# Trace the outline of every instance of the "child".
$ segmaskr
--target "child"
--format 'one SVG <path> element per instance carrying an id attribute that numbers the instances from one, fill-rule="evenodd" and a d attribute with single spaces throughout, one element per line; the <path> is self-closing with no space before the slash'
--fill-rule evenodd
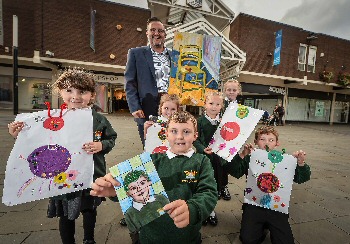
<path id="1" fill-rule="evenodd" d="M 214 170 L 214 176 L 217 183 L 217 189 L 218 199 L 220 199 L 221 193 L 223 189 L 228 183 L 228 174 L 222 165 L 221 161 L 223 160 L 217 155 L 213 153 L 211 148 L 208 147 L 209 143 L 213 136 L 220 122 L 220 114 L 223 104 L 223 99 L 222 95 L 216 92 L 206 93 L 206 97 L 204 107 L 205 110 L 204 115 L 198 118 L 198 137 L 194 144 L 197 152 L 206 155 L 210 159 L 212 167 Z M 215 227 L 218 223 L 218 219 L 214 211 L 210 215 L 207 220 L 203 222 L 204 226 L 208 222 Z"/>
<path id="2" fill-rule="evenodd" d="M 192 144 L 197 137 L 197 123 L 194 117 L 184 110 L 173 114 L 169 119 L 166 135 L 169 142 L 170 148 L 165 154 L 152 154 L 151 156 L 156 169 L 165 189 L 170 201 L 171 202 L 162 208 L 169 214 L 165 214 L 146 225 L 141 228 L 139 234 L 141 244 L 154 243 L 201 243 L 201 237 L 200 230 L 202 221 L 206 219 L 214 208 L 217 202 L 216 185 L 211 165 L 209 159 L 203 155 L 195 153 L 192 148 Z M 110 173 L 96 180 L 92 185 L 91 195 L 98 196 L 115 196 L 116 192 L 113 186 L 120 186 L 119 182 L 114 180 Z"/>
<path id="3" fill-rule="evenodd" d="M 260 243 L 265 239 L 264 230 L 267 227 L 270 231 L 270 235 L 272 243 L 294 243 L 292 232 L 288 220 L 288 214 L 245 203 L 243 205 L 243 212 L 241 225 L 240 238 L 243 243 Z M 226 165 L 229 172 L 234 177 L 239 178 L 248 172 L 251 151 L 254 150 L 252 144 L 246 144 L 241 153 L 236 155 L 231 162 Z M 266 126 L 261 126 L 256 132 L 254 141 L 259 149 L 267 149 L 272 150 L 279 146 L 278 133 L 274 127 Z M 309 180 L 311 174 L 310 167 L 305 162 L 305 153 L 301 150 L 293 153 L 293 156 L 297 158 L 297 165 L 293 181 L 299 184 Z"/>
<path id="4" fill-rule="evenodd" d="M 225 97 L 224 104 L 224 110 L 226 110 L 226 109 L 231 102 L 237 102 L 237 96 L 241 94 L 242 92 L 242 90 L 241 85 L 239 81 L 234 79 L 230 79 L 224 83 L 224 93 Z"/>
<path id="5" fill-rule="evenodd" d="M 148 128 L 152 126 L 155 122 L 159 121 L 163 122 L 167 122 L 169 117 L 175 112 L 179 110 L 180 103 L 179 98 L 176 94 L 165 94 L 161 96 L 159 108 L 158 112 L 161 116 L 156 117 L 156 121 L 151 120 L 144 123 L 144 137 L 146 142 L 146 137 Z M 123 226 L 127 226 L 127 223 L 124 217 L 118 222 Z"/>
<path id="6" fill-rule="evenodd" d="M 225 111 L 228 106 L 231 102 L 237 102 L 237 96 L 241 94 L 242 93 L 242 89 L 241 85 L 239 81 L 235 79 L 230 79 L 226 81 L 224 85 L 224 93 L 225 97 L 224 102 L 224 107 L 223 111 Z M 227 186 L 228 182 L 228 176 L 226 176 L 225 179 L 226 183 L 227 182 L 220 191 L 220 197 L 221 197 L 225 200 L 231 200 L 231 196 Z"/>
<path id="7" fill-rule="evenodd" d="M 101 202 L 102 198 L 90 196 L 88 189 L 51 198 L 49 202 L 48 211 L 48 218 L 60 217 L 59 224 L 59 229 L 62 243 L 75 243 L 75 221 L 81 212 L 83 216 L 84 240 L 84 244 L 95 243 L 94 238 L 94 231 L 97 213 L 96 208 Z M 53 91 L 58 91 L 68 109 L 75 109 L 86 108 L 92 105 L 96 94 L 96 86 L 93 75 L 82 70 L 74 68 L 70 68 L 62 73 L 52 87 Z M 92 109 L 92 113 L 94 138 L 93 142 L 87 142 L 82 145 L 82 149 L 89 154 L 93 154 L 94 166 L 94 180 L 99 177 L 105 175 L 106 169 L 105 155 L 114 147 L 117 135 L 106 118 Z M 23 122 L 12 122 L 9 126 L 9 133 L 16 138 L 18 134 L 23 127 Z"/>
<path id="8" fill-rule="evenodd" d="M 125 214 L 125 219 L 129 229 L 132 233 L 138 231 L 140 227 L 148 223 L 154 219 L 162 215 L 164 211 L 163 211 L 162 207 L 168 203 L 168 199 L 162 194 L 150 196 L 150 187 L 152 183 L 149 179 L 148 174 L 141 170 L 135 170 L 130 172 L 125 176 L 124 181 L 124 188 L 127 193 L 133 200 L 132 206 L 128 208 Z"/>
<path id="9" fill-rule="evenodd" d="M 158 116 L 157 120 L 160 121 L 167 122 L 169 117 L 175 112 L 179 110 L 180 103 L 179 98 L 176 94 L 165 94 L 161 96 L 159 108 L 158 113 L 161 116 Z M 144 136 L 146 140 L 147 130 L 148 128 L 153 125 L 156 121 L 150 120 L 151 121 L 146 121 L 144 125 Z"/>

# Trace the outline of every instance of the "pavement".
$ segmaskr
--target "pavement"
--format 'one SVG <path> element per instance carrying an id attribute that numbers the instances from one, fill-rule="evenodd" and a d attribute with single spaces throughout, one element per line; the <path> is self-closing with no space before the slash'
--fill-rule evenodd
<path id="1" fill-rule="evenodd" d="M 303 184 L 293 184 L 290 207 L 290 222 L 296 243 L 350 243 L 350 189 L 349 185 L 350 167 L 350 155 L 349 151 L 350 139 L 350 125 L 332 125 L 313 123 L 294 123 L 279 127 L 281 148 L 285 148 L 288 153 L 301 149 L 307 152 L 307 162 L 311 167 L 312 172 L 311 180 Z M 41 243 L 60 243 L 57 218 L 49 219 L 46 215 L 48 200 L 41 200 L 10 207 L 0 203 L 0 243 L 24 243 L 28 244 Z M 208 225 L 202 228 L 203 244 L 220 243 L 220 244 L 239 243 L 239 235 L 241 216 L 241 208 L 245 183 L 244 177 L 240 179 L 229 177 L 228 187 L 233 198 L 229 201 L 219 200 L 216 207 L 219 222 L 216 227 Z M 142 148 L 135 123 L 130 115 L 125 113 L 106 115 L 118 134 L 116 146 L 106 157 L 109 167 L 132 157 L 142 152 Z M 96 242 L 109 244 L 122 243 L 131 243 L 127 228 L 119 224 L 122 214 L 119 204 L 107 200 L 98 209 L 98 214 L 95 235 Z M 7 124 L 15 119 L 10 111 L 0 111 L 0 193 L 2 197 L 3 182 L 7 160 L 15 140 L 7 133 Z M 82 218 L 78 218 L 76 225 L 76 242 L 81 244 L 83 239 Z M 247 142 L 253 142 L 252 135 Z M 269 237 L 263 243 L 270 243 Z"/>

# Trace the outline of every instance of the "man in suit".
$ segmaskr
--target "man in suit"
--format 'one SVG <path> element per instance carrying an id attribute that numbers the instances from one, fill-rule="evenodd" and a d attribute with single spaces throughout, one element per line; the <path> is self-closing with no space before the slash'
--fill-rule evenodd
<path id="1" fill-rule="evenodd" d="M 170 55 L 167 49 L 164 45 L 166 34 L 164 26 L 158 18 L 152 17 L 147 22 L 147 29 L 146 34 L 150 45 L 129 49 L 125 73 L 125 86 L 126 96 L 130 112 L 137 122 L 139 134 L 143 145 L 144 145 L 144 124 L 146 120 L 148 120 L 150 115 L 156 116 L 158 111 L 160 96 L 168 91 L 170 71 Z"/>

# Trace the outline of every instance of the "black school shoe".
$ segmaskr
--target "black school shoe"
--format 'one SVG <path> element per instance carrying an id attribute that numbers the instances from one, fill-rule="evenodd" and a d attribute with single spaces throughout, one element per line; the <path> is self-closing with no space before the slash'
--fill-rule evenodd
<path id="1" fill-rule="evenodd" d="M 207 219 L 207 223 L 208 221 L 210 225 L 215 226 L 218 224 L 218 219 L 216 215 L 216 214 L 213 216 L 209 216 Z"/>
<path id="2" fill-rule="evenodd" d="M 231 200 L 231 196 L 227 186 L 223 187 L 221 191 L 221 195 L 223 199 L 229 201 L 227 200 Z"/>
<path id="3" fill-rule="evenodd" d="M 119 221 L 120 225 L 124 226 L 128 226 L 127 225 L 125 218 L 123 218 Z"/>

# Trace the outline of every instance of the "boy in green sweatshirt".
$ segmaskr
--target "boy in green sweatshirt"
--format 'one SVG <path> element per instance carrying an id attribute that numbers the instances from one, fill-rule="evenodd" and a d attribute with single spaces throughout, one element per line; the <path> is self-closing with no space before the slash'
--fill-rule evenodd
<path id="1" fill-rule="evenodd" d="M 200 231 L 202 221 L 206 219 L 213 210 L 217 202 L 217 190 L 212 167 L 209 159 L 205 156 L 194 152 L 192 145 L 197 137 L 197 122 L 195 118 L 187 112 L 181 111 L 173 114 L 169 119 L 166 135 L 170 146 L 169 150 L 163 154 L 151 154 L 153 162 L 167 194 L 170 202 L 162 208 L 168 213 L 141 227 L 139 233 L 139 240 L 141 244 L 154 243 L 201 243 L 201 236 Z M 117 196 L 114 187 L 121 185 L 113 178 L 110 173 L 105 176 L 97 179 L 92 185 L 91 195 L 96 196 L 106 196 L 110 197 Z"/>
<path id="2" fill-rule="evenodd" d="M 278 243 L 290 244 L 294 243 L 294 240 L 291 228 L 288 221 L 289 215 L 281 212 L 262 207 L 244 203 L 240 234 L 240 238 L 243 244 L 248 243 L 261 243 L 265 237 L 264 229 L 269 229 L 271 241 L 273 244 Z M 246 144 L 241 153 L 236 155 L 231 162 L 226 164 L 225 166 L 229 173 L 236 178 L 239 178 L 248 174 L 248 171 L 251 151 L 255 148 L 250 144 Z M 278 137 L 279 135 L 277 131 L 274 127 L 266 126 L 262 126 L 256 131 L 254 143 L 261 149 L 274 150 L 279 144 Z M 305 162 L 305 157 L 306 153 L 300 150 L 293 153 L 293 156 L 297 158 L 297 164 L 294 176 L 293 181 L 300 184 L 310 180 L 311 171 L 309 166 Z"/>

